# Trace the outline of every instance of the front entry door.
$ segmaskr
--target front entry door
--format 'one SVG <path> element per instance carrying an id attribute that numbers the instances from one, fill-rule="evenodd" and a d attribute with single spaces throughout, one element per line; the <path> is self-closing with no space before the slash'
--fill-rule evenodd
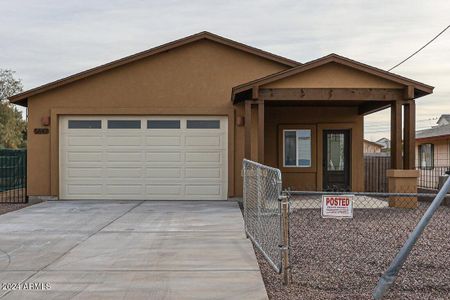
<path id="1" fill-rule="evenodd" d="M 350 130 L 323 130 L 323 189 L 326 191 L 350 191 Z"/>

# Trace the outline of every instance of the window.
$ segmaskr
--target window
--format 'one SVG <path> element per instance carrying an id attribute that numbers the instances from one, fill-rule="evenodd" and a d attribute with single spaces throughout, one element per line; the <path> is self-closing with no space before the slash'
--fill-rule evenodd
<path id="1" fill-rule="evenodd" d="M 147 128 L 152 129 L 179 129 L 180 127 L 180 120 L 148 120 L 147 123 Z"/>
<path id="2" fill-rule="evenodd" d="M 141 121 L 139 120 L 108 120 L 108 129 L 140 129 L 141 127 Z"/>
<path id="3" fill-rule="evenodd" d="M 311 154 L 312 150 L 311 143 L 311 129 L 303 129 L 299 130 L 284 130 L 284 167 L 299 167 L 304 168 L 311 167 Z"/>
<path id="4" fill-rule="evenodd" d="M 68 123 L 68 128 L 71 129 L 101 129 L 101 120 L 69 120 Z"/>
<path id="5" fill-rule="evenodd" d="M 346 159 L 345 156 L 345 137 L 344 133 L 328 133 L 326 137 L 327 149 L 327 171 L 344 171 L 344 163 Z"/>
<path id="6" fill-rule="evenodd" d="M 419 163 L 421 168 L 428 169 L 432 169 L 434 166 L 434 145 L 429 143 L 425 144 L 423 144 L 419 145 Z"/>
<path id="7" fill-rule="evenodd" d="M 187 120 L 187 128 L 190 129 L 220 129 L 220 120 Z"/>

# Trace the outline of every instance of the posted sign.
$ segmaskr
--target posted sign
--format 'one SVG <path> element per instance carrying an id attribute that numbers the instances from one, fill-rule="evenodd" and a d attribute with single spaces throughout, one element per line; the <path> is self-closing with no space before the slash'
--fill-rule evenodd
<path id="1" fill-rule="evenodd" d="M 321 210 L 321 214 L 323 218 L 353 218 L 353 195 L 323 195 L 322 197 Z"/>

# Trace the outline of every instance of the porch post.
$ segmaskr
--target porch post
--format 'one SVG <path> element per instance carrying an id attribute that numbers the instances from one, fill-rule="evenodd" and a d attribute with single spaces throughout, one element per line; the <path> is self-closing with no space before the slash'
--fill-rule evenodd
<path id="1" fill-rule="evenodd" d="M 413 99 L 393 102 L 391 106 L 391 169 L 387 171 L 388 183 L 388 191 L 391 193 L 417 193 L 417 179 L 419 175 L 419 170 L 411 170 L 414 168 L 415 144 L 415 112 Z M 389 206 L 401 208 L 415 208 L 419 205 L 417 197 L 389 196 Z M 402 148 L 402 104 L 405 103 L 404 144 Z M 402 149 L 405 154 L 402 161 Z M 404 163 L 404 170 L 402 170 L 402 163 Z"/>
<path id="2" fill-rule="evenodd" d="M 404 169 L 415 169 L 415 100 L 409 100 L 404 106 L 404 151 L 403 149 L 404 154 L 403 161 Z"/>
<path id="3" fill-rule="evenodd" d="M 258 162 L 263 164 L 264 162 L 264 124 L 265 120 L 264 115 L 265 117 L 265 112 L 264 101 L 260 100 L 258 103 Z"/>
<path id="4" fill-rule="evenodd" d="M 391 161 L 391 169 L 402 169 L 402 107 L 400 101 L 395 101 L 391 103 L 391 147 L 390 151 Z"/>
<path id="5" fill-rule="evenodd" d="M 246 159 L 251 159 L 251 138 L 252 114 L 251 107 L 252 103 L 251 100 L 246 100 L 245 103 L 245 121 L 244 119 L 245 125 L 245 131 L 244 150 L 245 148 L 244 154 Z"/>

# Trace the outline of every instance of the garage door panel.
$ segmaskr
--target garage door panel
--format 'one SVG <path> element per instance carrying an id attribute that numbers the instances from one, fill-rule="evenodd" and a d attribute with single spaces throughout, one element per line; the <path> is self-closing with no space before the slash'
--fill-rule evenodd
<path id="1" fill-rule="evenodd" d="M 159 198 L 163 199 L 168 197 L 178 196 L 182 195 L 183 185 L 181 184 L 176 185 L 158 184 L 147 184 L 146 187 L 146 193 L 151 197 L 155 199 Z"/>
<path id="2" fill-rule="evenodd" d="M 214 168 L 198 168 L 186 167 L 185 172 L 185 177 L 188 179 L 220 179 L 222 176 L 221 168 L 220 167 Z"/>
<path id="3" fill-rule="evenodd" d="M 69 139 L 67 138 L 74 137 L 95 137 L 102 136 L 102 131 L 98 129 L 90 129 L 86 130 L 82 129 L 65 129 L 61 132 L 64 134 L 64 138 Z"/>
<path id="4" fill-rule="evenodd" d="M 95 168 L 86 166 L 87 167 L 69 167 L 67 170 L 67 177 L 70 178 L 76 179 L 93 178 L 101 178 L 103 174 L 101 173 L 103 172 L 102 167 L 99 167 Z"/>
<path id="5" fill-rule="evenodd" d="M 197 196 L 219 196 L 221 193 L 221 187 L 219 184 L 215 185 L 203 185 L 187 184 L 185 187 L 185 191 L 186 195 Z"/>
<path id="6" fill-rule="evenodd" d="M 100 116 L 69 116 L 60 118 L 60 199 L 138 199 L 197 200 L 226 200 L 227 170 L 227 121 L 225 117 L 175 116 L 164 117 Z M 101 120 L 101 129 L 93 128 L 68 128 L 68 120 L 93 120 Z M 108 120 L 123 120 L 127 121 L 140 120 L 141 128 L 117 129 L 108 128 Z M 220 128 L 202 128 L 198 127 L 186 128 L 187 120 L 220 120 Z M 148 120 L 170 120 L 170 122 L 161 122 L 149 125 Z M 171 126 L 178 121 L 177 126 Z"/>
<path id="7" fill-rule="evenodd" d="M 139 178 L 143 176 L 144 170 L 140 167 L 107 167 L 106 170 L 105 176 L 108 178 L 125 178 L 123 179 L 130 178 Z"/>
<path id="8" fill-rule="evenodd" d="M 130 136 L 108 136 L 106 139 L 106 145 L 109 146 L 118 146 L 125 147 L 136 146 L 140 146 L 142 142 L 142 138 L 139 136 L 134 136 L 136 137 Z"/>
<path id="9" fill-rule="evenodd" d="M 77 151 L 75 152 L 69 151 L 67 154 L 67 161 L 70 162 L 96 162 L 101 161 L 102 157 L 102 153 L 96 152 L 81 152 Z"/>
<path id="10" fill-rule="evenodd" d="M 176 168 L 164 167 L 150 167 L 146 168 L 146 177 L 149 178 L 159 178 L 166 179 L 181 178 L 182 176 L 182 168 L 174 167 Z"/>
<path id="11" fill-rule="evenodd" d="M 91 146 L 89 147 L 98 146 L 102 146 L 103 142 L 101 138 L 100 140 L 97 136 L 68 136 L 67 139 L 68 146 Z"/>
<path id="12" fill-rule="evenodd" d="M 76 195 L 85 195 L 89 196 L 98 195 L 102 195 L 102 185 L 100 184 L 93 184 L 81 183 L 79 184 L 68 184 L 67 187 L 67 193 L 69 196 Z"/>
<path id="13" fill-rule="evenodd" d="M 107 152 L 106 155 L 106 160 L 109 162 L 142 162 L 144 159 L 144 154 L 140 152 Z"/>
<path id="14" fill-rule="evenodd" d="M 216 163 L 221 163 L 222 159 L 222 157 L 221 152 L 186 152 L 186 162 L 194 162 L 211 163 L 209 162 Z"/>
<path id="15" fill-rule="evenodd" d="M 162 163 L 166 162 L 168 163 L 181 162 L 182 160 L 182 155 L 181 151 L 174 152 L 162 151 L 156 151 L 154 152 L 147 152 L 146 155 L 146 161 L 151 162 L 155 162 Z"/>
<path id="16" fill-rule="evenodd" d="M 186 136 L 185 141 L 185 145 L 188 146 L 214 146 L 218 147 L 222 146 L 222 137 L 220 136 Z"/>
<path id="17" fill-rule="evenodd" d="M 127 196 L 134 195 L 142 195 L 144 190 L 144 188 L 142 184 L 106 184 L 105 187 L 105 191 L 107 194 L 116 195 L 123 195 Z"/>
<path id="18" fill-rule="evenodd" d="M 149 146 L 155 147 L 174 146 L 181 146 L 181 136 L 177 135 L 178 136 L 154 136 L 146 137 L 146 145 Z"/>

